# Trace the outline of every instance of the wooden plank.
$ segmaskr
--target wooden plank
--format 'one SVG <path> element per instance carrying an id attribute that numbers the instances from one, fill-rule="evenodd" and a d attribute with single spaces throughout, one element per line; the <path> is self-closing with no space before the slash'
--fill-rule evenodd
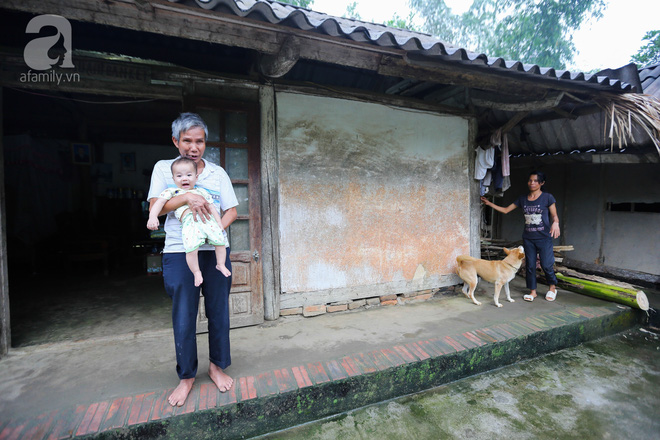
<path id="1" fill-rule="evenodd" d="M 264 316 L 266 320 L 275 320 L 279 318 L 280 310 L 280 294 L 279 273 L 280 267 L 279 254 L 279 229 L 278 214 L 279 210 L 278 193 L 278 184 L 279 176 L 277 154 L 276 114 L 275 99 L 275 91 L 272 85 L 260 87 L 261 120 L 261 175 L 262 231 L 262 245 L 263 253 L 262 257 L 264 300 Z"/>
<path id="2" fill-rule="evenodd" d="M 10 9 L 40 14 L 59 14 L 69 19 L 135 30 L 240 47 L 252 48 L 269 53 L 274 53 L 279 46 L 276 36 L 266 23 L 249 20 L 234 16 L 206 11 L 200 8 L 181 5 L 165 1 L 144 1 L 122 0 L 108 2 L 93 0 L 42 0 L 38 2 L 27 2 L 19 0 L 5 0 L 3 6 Z M 147 5 L 139 8 L 138 5 Z M 252 22 L 250 26 L 246 21 Z"/>
<path id="3" fill-rule="evenodd" d="M 102 58 L 84 56 L 74 50 L 75 69 L 64 69 L 60 72 L 55 72 L 63 75 L 60 81 L 31 81 L 26 70 L 24 61 L 22 57 L 14 54 L 0 53 L 0 58 L 3 64 L 3 68 L 0 72 L 0 79 L 4 85 L 28 89 L 51 90 L 78 93 L 103 94 L 111 94 L 115 96 L 151 98 L 157 99 L 180 100 L 182 96 L 182 84 L 166 83 L 167 74 L 164 70 L 172 67 L 164 67 L 157 68 L 124 60 L 118 61 L 109 61 Z M 154 84 L 153 80 L 163 82 Z"/>
<path id="4" fill-rule="evenodd" d="M 594 274 L 607 277 L 611 277 L 618 279 L 645 285 L 655 285 L 660 284 L 660 275 L 652 274 L 614 267 L 582 262 L 566 258 L 563 262 L 565 266 L 590 274 Z"/>

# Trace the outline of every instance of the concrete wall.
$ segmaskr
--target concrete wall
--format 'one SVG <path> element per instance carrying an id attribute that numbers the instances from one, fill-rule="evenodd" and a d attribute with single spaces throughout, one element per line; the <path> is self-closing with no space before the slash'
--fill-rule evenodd
<path id="1" fill-rule="evenodd" d="M 660 213 L 630 212 L 607 212 L 607 203 L 660 203 L 660 170 L 657 164 L 606 164 L 574 163 L 539 167 L 547 176 L 548 180 L 544 188 L 555 196 L 563 234 L 554 244 L 574 245 L 575 250 L 565 254 L 570 259 L 659 275 L 660 268 Z M 501 217 L 500 237 L 512 240 L 520 240 L 523 225 L 521 213 L 517 210 L 506 216 Z M 529 168 L 513 168 L 512 173 L 512 186 L 500 204 L 507 205 L 518 195 L 526 193 L 526 182 Z"/>
<path id="2" fill-rule="evenodd" d="M 420 290 L 458 283 L 453 274 L 456 254 L 469 253 L 469 232 L 468 123 L 466 119 L 395 108 L 383 105 L 289 93 L 277 93 L 277 136 L 278 140 L 280 243 L 282 308 Z"/>

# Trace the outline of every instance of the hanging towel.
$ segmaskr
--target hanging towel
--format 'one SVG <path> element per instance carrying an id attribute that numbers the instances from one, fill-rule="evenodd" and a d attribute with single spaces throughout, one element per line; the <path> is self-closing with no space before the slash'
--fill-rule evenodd
<path id="1" fill-rule="evenodd" d="M 504 192 L 510 188 L 511 187 L 510 176 L 504 176 L 502 182 L 502 192 Z"/>
<path id="2" fill-rule="evenodd" d="M 502 140 L 501 153 L 502 176 L 506 177 L 511 175 L 510 174 L 509 152 L 508 143 L 508 137 L 506 133 L 505 133 Z"/>
<path id="3" fill-rule="evenodd" d="M 484 178 L 488 169 L 492 168 L 494 162 L 495 150 L 492 148 L 485 150 L 480 147 L 476 148 L 475 167 L 475 172 L 474 179 L 480 180 Z"/>

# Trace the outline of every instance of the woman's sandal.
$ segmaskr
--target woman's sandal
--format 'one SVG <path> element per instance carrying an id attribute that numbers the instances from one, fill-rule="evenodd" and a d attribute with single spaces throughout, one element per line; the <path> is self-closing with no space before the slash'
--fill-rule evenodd
<path id="1" fill-rule="evenodd" d="M 548 291 L 546 294 L 545 299 L 548 301 L 555 301 L 557 294 L 556 290 L 554 291 Z"/>
<path id="2" fill-rule="evenodd" d="M 525 301 L 532 302 L 535 298 L 536 297 L 529 294 L 527 294 L 523 296 L 523 298 Z"/>

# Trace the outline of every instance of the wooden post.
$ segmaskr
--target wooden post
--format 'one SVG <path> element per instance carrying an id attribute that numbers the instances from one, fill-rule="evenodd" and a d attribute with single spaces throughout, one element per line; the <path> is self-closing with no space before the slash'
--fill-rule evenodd
<path id="1" fill-rule="evenodd" d="M 7 354 L 11 344 L 10 309 L 9 298 L 6 237 L 6 225 L 5 194 L 4 179 L 0 179 L 0 357 Z M 0 169 L 4 176 L 4 155 L 2 118 L 0 118 Z M 3 101 L 3 89 L 0 87 L 0 107 L 2 107 Z"/>
<path id="2" fill-rule="evenodd" d="M 478 181 L 474 179 L 474 165 L 476 153 L 475 149 L 478 130 L 476 119 L 470 118 L 468 126 L 468 150 L 465 156 L 468 162 L 467 164 L 469 188 L 469 192 L 470 232 L 470 255 L 477 258 L 481 258 L 480 236 L 481 232 L 480 224 L 481 220 L 481 215 L 480 186 Z"/>
<path id="3" fill-rule="evenodd" d="M 264 319 L 269 320 L 275 320 L 279 318 L 280 310 L 280 270 L 278 200 L 278 181 L 279 177 L 277 152 L 276 111 L 275 92 L 273 86 L 267 85 L 260 88 L 261 128 L 261 160 L 262 216 L 262 251 L 264 307 Z"/>

